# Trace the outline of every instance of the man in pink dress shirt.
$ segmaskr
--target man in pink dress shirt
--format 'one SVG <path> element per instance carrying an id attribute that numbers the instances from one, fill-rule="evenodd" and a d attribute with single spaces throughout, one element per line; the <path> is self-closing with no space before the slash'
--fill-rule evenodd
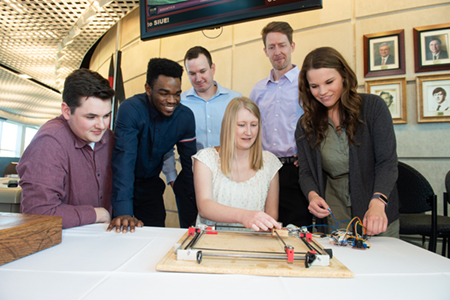
<path id="1" fill-rule="evenodd" d="M 114 142 L 112 133 L 108 127 L 110 122 L 112 100 L 114 93 L 107 80 L 97 73 L 86 69 L 79 69 L 70 74 L 66 79 L 62 96 L 61 115 L 47 122 L 41 127 L 20 159 L 17 169 L 20 179 L 19 183 L 22 189 L 21 212 L 28 214 L 51 215 L 63 217 L 63 229 L 93 223 L 109 223 L 111 214 L 110 199 L 112 184 L 112 173 L 110 164 Z"/>
<path id="2" fill-rule="evenodd" d="M 293 29 L 287 22 L 271 22 L 264 27 L 261 33 L 264 45 L 264 52 L 269 59 L 273 67 L 268 77 L 255 84 L 250 94 L 250 98 L 260 107 L 262 122 L 261 134 L 263 149 L 271 152 L 279 158 L 283 166 L 279 171 L 279 184 L 280 188 L 279 201 L 279 216 L 278 221 L 282 222 L 284 226 L 291 224 L 299 226 L 312 225 L 312 216 L 308 210 L 309 203 L 300 188 L 295 131 L 297 122 L 303 113 L 303 109 L 299 106 L 298 83 L 298 78 L 300 71 L 297 66 L 292 63 L 291 56 L 295 49 L 295 44 L 293 40 Z"/>

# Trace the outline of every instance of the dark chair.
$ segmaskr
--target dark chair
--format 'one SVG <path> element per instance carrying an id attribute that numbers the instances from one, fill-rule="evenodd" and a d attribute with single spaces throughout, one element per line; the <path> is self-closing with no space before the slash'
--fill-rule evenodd
<path id="1" fill-rule="evenodd" d="M 445 179 L 445 186 L 446 190 L 443 195 L 443 210 L 444 216 L 438 216 L 438 237 L 442 237 L 442 255 L 445 256 L 447 251 L 447 257 L 450 258 L 450 217 L 448 217 L 448 206 L 450 203 L 450 196 L 449 198 L 450 190 L 450 171 L 447 172 Z"/>
<path id="2" fill-rule="evenodd" d="M 14 174 L 18 174 L 16 170 L 16 166 L 19 164 L 16 162 L 12 162 L 8 164 L 5 169 L 4 173 L 4 177 L 7 177 L 7 175 Z"/>
<path id="3" fill-rule="evenodd" d="M 398 177 L 397 184 L 400 206 L 400 235 L 421 235 L 424 244 L 426 235 L 429 238 L 428 250 L 436 252 L 437 228 L 437 198 L 431 186 L 424 176 L 412 167 L 399 161 L 398 166 Z M 424 212 L 431 212 L 431 215 Z"/>

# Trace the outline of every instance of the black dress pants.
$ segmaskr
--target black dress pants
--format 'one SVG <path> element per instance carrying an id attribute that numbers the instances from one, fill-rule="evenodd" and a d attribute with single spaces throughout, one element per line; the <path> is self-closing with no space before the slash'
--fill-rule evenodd
<path id="1" fill-rule="evenodd" d="M 135 179 L 133 204 L 135 217 L 143 222 L 145 226 L 152 226 L 165 227 L 165 221 L 166 213 L 164 204 L 163 195 L 165 188 L 165 183 L 159 176 L 146 179 Z"/>
<path id="2" fill-rule="evenodd" d="M 303 226 L 307 226 L 312 224 L 312 214 L 309 213 L 308 207 L 309 203 L 301 190 L 299 183 L 299 173 L 298 168 L 292 163 L 285 163 L 279 171 L 279 183 L 280 187 L 279 204 L 279 216 L 278 221 L 282 222 L 283 226 L 290 224 L 293 224 L 300 227 Z"/>
<path id="3" fill-rule="evenodd" d="M 195 224 L 196 219 L 198 212 L 196 204 L 195 194 L 194 190 L 193 181 L 191 177 L 187 177 L 185 172 L 182 170 L 178 176 L 174 184 L 173 188 L 176 198 L 176 202 L 177 206 L 180 225 L 181 228 L 187 228 Z"/>

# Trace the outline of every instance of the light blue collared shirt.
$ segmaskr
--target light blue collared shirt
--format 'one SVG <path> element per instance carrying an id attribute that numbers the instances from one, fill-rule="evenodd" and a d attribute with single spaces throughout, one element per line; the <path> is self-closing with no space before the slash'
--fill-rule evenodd
<path id="1" fill-rule="evenodd" d="M 214 85 L 217 86 L 217 90 L 214 96 L 207 101 L 200 97 L 193 88 L 181 94 L 181 103 L 191 109 L 195 116 L 197 145 L 197 151 L 201 150 L 201 149 L 214 147 L 220 145 L 220 135 L 222 120 L 227 106 L 232 99 L 243 96 L 240 93 L 221 86 L 221 85 L 214 81 Z"/>
<path id="2" fill-rule="evenodd" d="M 276 82 L 273 76 L 274 71 L 272 69 L 269 77 L 262 80 L 255 84 L 250 94 L 250 98 L 259 106 L 262 117 L 262 141 L 263 149 L 271 152 L 278 157 L 290 157 L 297 153 L 295 137 L 295 131 L 298 120 L 304 112 L 299 104 L 298 79 L 300 71 L 294 64 L 294 68 L 289 71 L 285 74 Z"/>

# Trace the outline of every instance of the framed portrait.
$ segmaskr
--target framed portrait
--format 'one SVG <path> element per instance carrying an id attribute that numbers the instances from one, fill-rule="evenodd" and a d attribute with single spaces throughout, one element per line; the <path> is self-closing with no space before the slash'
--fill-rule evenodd
<path id="1" fill-rule="evenodd" d="M 435 25 L 413 28 L 414 42 L 415 72 L 424 72 L 446 70 L 450 70 L 449 46 L 450 48 L 450 23 Z"/>
<path id="2" fill-rule="evenodd" d="M 405 60 L 404 37 L 404 30 L 396 30 L 393 31 L 364 35 L 364 71 L 365 77 L 372 77 L 405 74 Z"/>
<path id="3" fill-rule="evenodd" d="M 441 122 L 450 122 L 450 72 L 449 74 L 445 74 L 426 76 L 420 76 L 416 77 L 417 92 L 418 98 L 418 123 Z"/>
<path id="4" fill-rule="evenodd" d="M 388 107 L 392 117 L 394 124 L 407 124 L 407 112 L 406 89 L 406 78 L 396 78 L 398 79 L 381 80 L 365 81 L 365 92 L 368 93 L 377 95 L 381 97 L 385 102 Z"/>

